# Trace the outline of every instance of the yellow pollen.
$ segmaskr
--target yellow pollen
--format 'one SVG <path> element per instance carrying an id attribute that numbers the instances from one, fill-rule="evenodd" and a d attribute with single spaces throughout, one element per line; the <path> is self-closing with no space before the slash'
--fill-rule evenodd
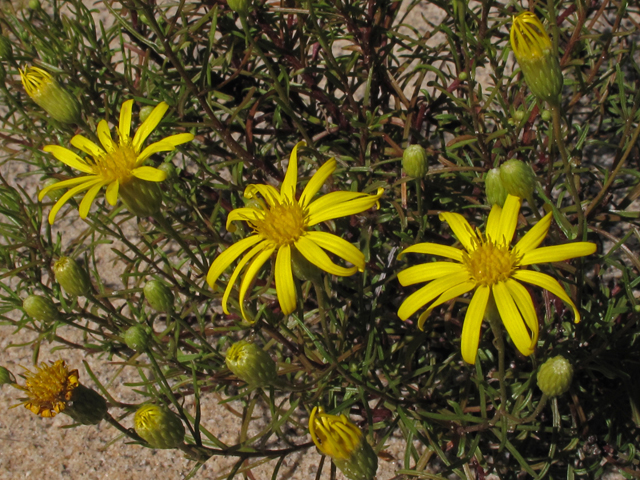
<path id="1" fill-rule="evenodd" d="M 507 280 L 515 270 L 516 262 L 515 254 L 505 245 L 498 245 L 490 240 L 483 241 L 471 254 L 463 253 L 463 262 L 467 268 L 471 277 L 481 285 L 486 286 L 491 286 L 499 282 Z"/>
<path id="2" fill-rule="evenodd" d="M 306 219 L 303 210 L 297 202 L 291 203 L 276 203 L 264 209 L 264 218 L 252 221 L 252 225 L 257 233 L 275 244 L 278 248 L 285 245 L 290 245 L 297 241 L 306 231 Z"/>
<path id="3" fill-rule="evenodd" d="M 135 167 L 137 156 L 134 148 L 130 145 L 127 144 L 123 145 L 118 145 L 115 150 L 103 156 L 94 159 L 95 173 L 100 176 L 105 180 L 112 182 L 117 180 L 122 184 L 127 182 L 132 179 L 132 171 Z"/>

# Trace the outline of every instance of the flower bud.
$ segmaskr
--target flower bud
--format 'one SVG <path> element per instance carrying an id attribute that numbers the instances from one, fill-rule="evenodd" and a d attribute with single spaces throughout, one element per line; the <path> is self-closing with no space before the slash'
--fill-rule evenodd
<path id="1" fill-rule="evenodd" d="M 546 122 L 550 122 L 552 118 L 552 115 L 550 111 L 548 110 L 543 110 L 541 113 L 541 119 Z"/>
<path id="2" fill-rule="evenodd" d="M 162 205 L 162 193 L 157 183 L 143 180 L 134 177 L 133 179 L 120 185 L 119 195 L 130 212 L 139 217 L 149 217 L 159 212 Z"/>
<path id="3" fill-rule="evenodd" d="M 228 5 L 231 10 L 241 15 L 245 15 L 246 16 L 249 12 L 249 8 L 250 4 L 249 0 L 227 0 Z"/>
<path id="4" fill-rule="evenodd" d="M 74 297 L 83 296 L 90 292 L 91 288 L 91 283 L 88 274 L 75 260 L 69 257 L 61 257 L 58 261 L 54 263 L 53 270 L 57 281 L 69 296 Z"/>
<path id="5" fill-rule="evenodd" d="M 52 201 L 57 202 L 64 194 L 64 190 L 60 189 L 56 190 L 52 190 L 46 193 L 46 194 Z M 60 182 L 55 178 L 50 177 L 43 181 L 43 189 Z"/>
<path id="6" fill-rule="evenodd" d="M 5 384 L 15 384 L 16 382 L 14 375 L 7 369 L 4 367 L 0 366 L 0 386 L 4 385 Z"/>
<path id="7" fill-rule="evenodd" d="M 302 281 L 311 281 L 315 283 L 322 283 L 322 277 L 320 269 L 315 265 L 310 262 L 299 252 L 295 248 L 292 249 L 291 260 L 292 270 L 295 277 Z"/>
<path id="8" fill-rule="evenodd" d="M 485 179 L 485 191 L 488 203 L 492 206 L 496 204 L 502 207 L 507 197 L 508 193 L 502 181 L 499 168 L 494 168 L 487 172 Z"/>
<path id="9" fill-rule="evenodd" d="M 176 169 L 174 165 L 170 162 L 165 162 L 161 164 L 157 167 L 157 169 L 163 171 L 166 175 L 166 180 L 170 180 L 174 179 L 177 175 Z"/>
<path id="10" fill-rule="evenodd" d="M 339 416 L 326 414 L 322 407 L 315 407 L 311 413 L 309 421 L 309 430 L 313 441 L 320 452 L 330 457 L 338 469 L 350 480 L 373 480 L 377 471 L 378 463 L 377 456 L 358 427 L 347 419 L 344 414 Z"/>
<path id="11" fill-rule="evenodd" d="M 127 346 L 132 349 L 136 351 L 144 351 L 148 348 L 150 337 L 150 335 L 146 328 L 141 325 L 134 325 L 127 329 L 124 335 L 124 340 Z"/>
<path id="12" fill-rule="evenodd" d="M 137 411 L 134 418 L 134 426 L 136 433 L 148 443 L 152 448 L 165 449 L 175 448 L 183 443 L 185 433 L 185 429 L 183 424 L 179 417 L 165 407 L 151 404 L 144 404 Z"/>
<path id="13" fill-rule="evenodd" d="M 169 313 L 173 312 L 174 304 L 174 296 L 170 288 L 158 280 L 151 280 L 145 284 L 144 289 L 143 287 L 145 297 L 150 306 L 155 310 L 159 312 Z"/>
<path id="14" fill-rule="evenodd" d="M 558 58 L 554 53 L 551 41 L 542 24 L 535 14 L 525 11 L 513 19 L 513 23 L 510 33 L 510 40 L 513 51 L 520 66 L 526 82 L 532 92 L 541 101 L 546 101 L 553 105 L 558 105 L 563 83 L 563 77 Z"/>
<path id="15" fill-rule="evenodd" d="M 32 100 L 56 120 L 66 124 L 77 123 L 81 120 L 80 111 L 80 106 L 77 100 L 69 93 L 46 71 L 38 67 L 28 67 L 19 70 L 22 82 L 26 92 Z"/>
<path id="16" fill-rule="evenodd" d="M 522 198 L 528 199 L 532 196 L 536 186 L 537 178 L 530 165 L 514 158 L 503 163 L 500 168 L 500 177 L 507 192 L 512 195 Z"/>
<path id="17" fill-rule="evenodd" d="M 41 5 L 40 1 L 38 0 L 29 0 L 29 1 L 28 5 L 29 9 L 34 10 L 40 9 Z"/>
<path id="18" fill-rule="evenodd" d="M 277 366 L 269 354 L 255 344 L 242 340 L 232 345 L 228 350 L 226 354 L 226 365 L 236 376 L 251 386 L 261 387 L 273 384 L 277 379 Z"/>
<path id="19" fill-rule="evenodd" d="M 0 60 L 11 60 L 13 57 L 12 42 L 5 36 L 0 33 Z"/>
<path id="20" fill-rule="evenodd" d="M 141 108 L 139 112 L 139 121 L 141 122 L 145 122 L 146 120 L 152 112 L 154 110 L 155 106 L 154 106 L 149 105 L 141 107 Z"/>
<path id="21" fill-rule="evenodd" d="M 59 319 L 60 315 L 58 308 L 55 305 L 52 300 L 47 297 L 36 295 L 30 295 L 23 300 L 23 308 L 27 315 L 34 320 L 45 323 L 52 323 Z"/>
<path id="22" fill-rule="evenodd" d="M 573 377 L 573 368 L 569 361 L 560 355 L 549 359 L 541 366 L 537 374 L 537 380 L 538 386 L 543 393 L 549 397 L 556 397 L 568 391 Z"/>
<path id="23" fill-rule="evenodd" d="M 79 384 L 73 391 L 71 398 L 67 406 L 63 412 L 71 417 L 76 422 L 85 425 L 96 425 L 104 418 L 107 413 L 107 402 L 101 395 L 94 390 L 83 385 Z"/>
<path id="24" fill-rule="evenodd" d="M 415 144 L 407 147 L 403 152 L 402 165 L 407 175 L 414 178 L 421 179 L 424 177 L 428 169 L 427 154 L 424 148 L 419 145 Z"/>

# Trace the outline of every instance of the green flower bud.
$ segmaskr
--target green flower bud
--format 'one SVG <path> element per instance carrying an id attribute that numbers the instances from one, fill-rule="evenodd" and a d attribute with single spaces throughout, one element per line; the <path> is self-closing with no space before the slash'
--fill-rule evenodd
<path id="1" fill-rule="evenodd" d="M 27 67 L 19 70 L 22 82 L 26 92 L 33 101 L 55 119 L 63 123 L 71 124 L 80 122 L 81 118 L 80 111 L 80 106 L 77 100 L 60 85 L 49 73 L 42 69 L 37 67 Z"/>
<path id="2" fill-rule="evenodd" d="M 41 5 L 39 0 L 29 0 L 28 7 L 29 9 L 34 10 L 40 9 Z"/>
<path id="3" fill-rule="evenodd" d="M 540 101 L 546 101 L 553 105 L 558 105 L 563 83 L 563 76 L 560 66 L 558 56 L 553 53 L 553 47 L 550 39 L 542 24 L 535 14 L 526 11 L 515 17 L 510 33 L 510 42 L 519 65 L 529 88 Z"/>
<path id="4" fill-rule="evenodd" d="M 140 122 L 144 122 L 149 116 L 152 112 L 156 106 L 152 106 L 148 105 L 147 106 L 143 106 L 140 110 L 139 114 L 139 118 Z"/>
<path id="5" fill-rule="evenodd" d="M 27 315 L 34 320 L 45 323 L 52 323 L 59 319 L 60 315 L 58 308 L 55 305 L 52 300 L 47 297 L 36 295 L 31 295 L 23 300 L 23 308 Z"/>
<path id="6" fill-rule="evenodd" d="M 53 190 L 46 193 L 46 194 L 52 201 L 57 202 L 64 194 L 65 192 L 62 188 L 57 190 Z M 44 188 L 48 187 L 57 183 L 60 183 L 58 179 L 50 177 L 44 180 L 43 185 Z"/>
<path id="7" fill-rule="evenodd" d="M 537 374 L 537 378 L 538 386 L 543 393 L 549 397 L 556 397 L 568 391 L 573 377 L 573 368 L 569 361 L 560 355 L 549 359 L 541 366 Z"/>
<path id="8" fill-rule="evenodd" d="M 134 418 L 134 426 L 136 433 L 148 443 L 152 448 L 165 449 L 175 448 L 183 443 L 185 432 L 184 426 L 180 418 L 165 407 L 151 404 L 144 404 L 137 411 Z"/>
<path id="9" fill-rule="evenodd" d="M 277 366 L 269 354 L 255 344 L 242 340 L 232 345 L 228 350 L 226 354 L 226 365 L 236 376 L 250 385 L 260 387 L 274 384 L 277 379 Z"/>
<path id="10" fill-rule="evenodd" d="M 127 346 L 132 349 L 136 351 L 144 351 L 148 348 L 150 337 L 150 335 L 146 328 L 141 325 L 134 325 L 127 329 L 124 335 L 124 340 Z"/>
<path id="11" fill-rule="evenodd" d="M 0 366 L 0 386 L 4 385 L 5 384 L 15 384 L 16 382 L 14 375 L 7 369 L 4 367 Z"/>
<path id="12" fill-rule="evenodd" d="M 514 119 L 519 122 L 523 120 L 525 113 L 523 110 L 517 110 L 514 114 Z"/>
<path id="13" fill-rule="evenodd" d="M 548 110 L 543 110 L 541 113 L 541 119 L 546 122 L 550 122 L 552 118 L 552 115 L 550 111 Z"/>
<path id="14" fill-rule="evenodd" d="M 500 166 L 500 177 L 507 192 L 512 195 L 527 199 L 531 198 L 536 186 L 537 178 L 530 165 L 516 159 L 510 159 Z"/>
<path id="15" fill-rule="evenodd" d="M 461 72 L 458 76 L 459 80 L 464 81 L 466 81 L 468 78 L 468 74 L 465 72 Z"/>
<path id="16" fill-rule="evenodd" d="M 227 0 L 228 5 L 231 10 L 239 14 L 246 16 L 249 12 L 250 3 L 249 0 Z"/>
<path id="17" fill-rule="evenodd" d="M 422 146 L 414 144 L 406 148 L 403 153 L 402 165 L 407 175 L 414 178 L 421 179 L 424 177 L 428 169 L 427 154 L 425 150 Z"/>
<path id="18" fill-rule="evenodd" d="M 164 172 L 165 172 L 167 180 L 171 180 L 177 177 L 177 172 L 175 167 L 172 163 L 168 162 L 165 162 L 158 166 L 158 169 Z"/>
<path id="19" fill-rule="evenodd" d="M 157 183 L 143 180 L 134 177 L 130 182 L 120 184 L 119 195 L 129 212 L 139 217 L 149 217 L 159 212 L 162 205 L 162 193 Z"/>
<path id="20" fill-rule="evenodd" d="M 69 296 L 74 297 L 83 296 L 91 291 L 91 282 L 88 273 L 73 259 L 69 257 L 61 257 L 58 261 L 54 263 L 53 270 L 57 281 Z"/>
<path id="21" fill-rule="evenodd" d="M 496 204 L 502 207 L 506 200 L 508 193 L 502 181 L 499 168 L 494 168 L 487 172 L 485 179 L 485 192 L 488 203 L 492 206 Z"/>
<path id="22" fill-rule="evenodd" d="M 293 248 L 291 259 L 292 270 L 295 277 L 302 281 L 311 281 L 317 283 L 322 281 L 321 271 L 318 267 L 307 260 L 297 249 Z"/>
<path id="23" fill-rule="evenodd" d="M 169 313 L 173 312 L 174 306 L 174 296 L 170 288 L 158 280 L 151 280 L 145 284 L 144 289 L 143 287 L 145 297 L 150 306 L 155 310 L 159 312 Z"/>
<path id="24" fill-rule="evenodd" d="M 13 57 L 12 42 L 5 36 L 0 33 L 0 60 L 11 60 Z"/>
<path id="25" fill-rule="evenodd" d="M 71 417 L 77 423 L 85 425 L 96 425 L 106 416 L 108 408 L 106 400 L 98 393 L 92 389 L 79 384 L 73 391 L 70 401 L 63 412 Z"/>

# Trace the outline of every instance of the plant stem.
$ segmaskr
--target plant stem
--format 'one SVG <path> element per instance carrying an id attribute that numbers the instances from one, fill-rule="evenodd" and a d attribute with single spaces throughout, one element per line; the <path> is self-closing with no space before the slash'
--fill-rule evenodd
<path id="1" fill-rule="evenodd" d="M 205 272 L 206 268 L 204 265 L 196 256 L 191 250 L 190 246 L 184 241 L 180 235 L 167 220 L 161 212 L 157 212 L 153 217 L 157 222 L 164 230 L 164 231 L 170 235 L 172 239 L 176 241 L 182 248 L 186 254 L 190 257 L 197 267 L 201 272 Z"/>

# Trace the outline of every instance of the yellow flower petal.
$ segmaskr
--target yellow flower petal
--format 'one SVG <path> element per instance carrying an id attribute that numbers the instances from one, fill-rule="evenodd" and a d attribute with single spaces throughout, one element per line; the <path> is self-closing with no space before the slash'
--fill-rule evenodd
<path id="1" fill-rule="evenodd" d="M 456 213 L 448 212 L 444 212 L 440 214 L 440 219 L 447 222 L 456 237 L 467 251 L 469 253 L 473 252 L 477 243 L 477 235 L 464 217 Z"/>
<path id="2" fill-rule="evenodd" d="M 500 217 L 500 224 L 498 229 L 497 237 L 492 238 L 496 243 L 510 245 L 511 243 L 517 226 L 518 216 L 520 210 L 521 202 L 520 198 L 512 195 L 508 195 L 502 210 L 502 213 Z"/>
<path id="3" fill-rule="evenodd" d="M 85 195 L 79 206 L 79 214 L 82 219 L 86 218 L 89 212 L 91 206 L 95 198 L 99 191 L 107 182 L 102 181 L 91 187 Z"/>
<path id="4" fill-rule="evenodd" d="M 106 152 L 100 147 L 90 140 L 85 137 L 81 135 L 76 135 L 70 141 L 71 145 L 88 154 L 95 158 L 98 158 L 106 155 Z"/>
<path id="5" fill-rule="evenodd" d="M 548 263 L 557 262 L 593 254 L 597 248 L 595 244 L 588 242 L 576 242 L 568 244 L 537 248 L 524 254 L 519 264 L 523 266 L 541 263 Z"/>
<path id="6" fill-rule="evenodd" d="M 132 145 L 136 153 L 140 153 L 142 145 L 147 138 L 159 124 L 169 107 L 165 102 L 160 102 L 154 109 L 136 132 L 132 142 Z"/>
<path id="7" fill-rule="evenodd" d="M 146 181 L 155 182 L 163 182 L 166 178 L 166 174 L 164 171 L 157 169 L 153 167 L 145 166 L 134 168 L 131 172 L 134 176 L 138 178 Z"/>
<path id="8" fill-rule="evenodd" d="M 250 322 L 250 320 L 247 316 L 244 309 L 244 300 L 246 293 L 256 276 L 259 270 L 275 251 L 275 247 L 269 247 L 257 256 L 249 266 L 242 281 L 239 294 L 239 302 L 242 316 L 246 320 Z"/>
<path id="9" fill-rule="evenodd" d="M 465 316 L 461 338 L 461 351 L 464 361 L 470 364 L 475 364 L 479 342 L 482 322 L 490 294 L 490 288 L 486 286 L 478 286 L 473 296 L 469 305 Z"/>
<path id="10" fill-rule="evenodd" d="M 548 275 L 538 272 L 530 270 L 518 270 L 513 275 L 513 279 L 535 285 L 547 290 L 558 297 L 565 302 L 570 305 L 574 312 L 575 316 L 575 323 L 579 323 L 581 318 L 577 308 L 573 302 L 561 286 L 558 281 Z"/>
<path id="11" fill-rule="evenodd" d="M 278 300 L 284 315 L 288 315 L 294 312 L 296 308 L 296 289 L 293 278 L 291 255 L 291 248 L 288 244 L 278 249 L 275 268 L 275 284 Z"/>
<path id="12" fill-rule="evenodd" d="M 91 177 L 81 177 L 83 178 L 87 178 L 88 180 L 81 184 L 67 191 L 56 203 L 52 208 L 49 214 L 48 219 L 50 224 L 53 224 L 56 216 L 58 212 L 66 202 L 68 202 L 73 196 L 82 191 L 86 190 L 90 188 L 97 183 L 101 182 L 103 180 L 101 178 Z"/>
<path id="13" fill-rule="evenodd" d="M 376 204 L 384 192 L 384 189 L 380 188 L 376 194 L 368 194 L 353 192 L 333 192 L 326 195 L 315 201 L 308 206 L 308 226 L 312 226 L 322 222 L 341 217 L 360 213 L 367 210 Z"/>
<path id="14" fill-rule="evenodd" d="M 73 152 L 63 147 L 55 145 L 47 145 L 42 150 L 46 152 L 52 153 L 57 160 L 75 169 L 85 173 L 91 174 L 95 173 L 92 167 L 86 163 L 83 159 Z"/>
<path id="15" fill-rule="evenodd" d="M 300 205 L 303 209 L 307 207 L 315 195 L 322 187 L 329 176 L 335 171 L 337 163 L 333 157 L 320 167 L 312 177 L 306 186 L 299 200 Z"/>
<path id="16" fill-rule="evenodd" d="M 328 256 L 316 243 L 305 236 L 302 236 L 295 242 L 295 246 L 300 253 L 310 262 L 328 273 L 339 276 L 350 276 L 357 272 L 357 267 L 346 268 L 339 266 L 332 262 Z"/>
<path id="17" fill-rule="evenodd" d="M 280 193 L 282 197 L 292 202 L 296 200 L 296 188 L 298 173 L 297 162 L 298 164 L 297 153 L 298 148 L 306 146 L 306 142 L 301 141 L 294 146 L 290 155 L 287 171 L 283 182 L 281 186 Z"/>
<path id="18" fill-rule="evenodd" d="M 153 154 L 166 151 L 173 151 L 176 145 L 184 143 L 193 139 L 195 137 L 191 134 L 178 134 L 165 138 L 146 147 L 138 156 L 136 160 L 136 166 L 141 165 Z"/>
<path id="19" fill-rule="evenodd" d="M 516 347 L 523 355 L 527 356 L 533 353 L 534 349 L 532 346 L 532 338 L 518 309 L 507 287 L 504 282 L 498 282 L 492 286 L 492 291 L 500 316 L 505 327 Z"/>
<path id="20" fill-rule="evenodd" d="M 417 283 L 430 281 L 444 276 L 462 272 L 466 267 L 461 264 L 449 262 L 431 262 L 410 267 L 398 273 L 398 280 L 403 287 Z"/>
<path id="21" fill-rule="evenodd" d="M 327 232 L 317 231 L 310 231 L 304 236 L 326 250 L 340 257 L 354 265 L 359 271 L 364 271 L 365 265 L 365 261 L 363 253 L 355 246 L 343 239 Z"/>
<path id="22" fill-rule="evenodd" d="M 230 278 L 222 298 L 222 305 L 224 313 L 228 315 L 229 311 L 227 305 L 228 299 L 235 283 L 247 263 L 253 259 L 258 253 L 264 250 L 266 245 L 264 242 L 256 245 L 248 252 L 244 256 L 238 263 L 238 264 L 234 270 L 232 275 Z"/>
<path id="23" fill-rule="evenodd" d="M 487 221 L 486 230 L 486 236 L 490 238 L 494 239 L 498 237 L 500 224 L 500 220 L 502 213 L 502 209 L 498 204 L 494 204 L 491 210 Z"/>
<path id="24" fill-rule="evenodd" d="M 39 201 L 42 201 L 45 195 L 49 192 L 65 188 L 82 183 L 88 182 L 93 179 L 99 178 L 93 175 L 77 177 L 62 181 L 51 185 L 42 189 L 39 193 L 38 197 Z"/>
<path id="25" fill-rule="evenodd" d="M 525 254 L 539 246 L 546 236 L 552 220 L 552 212 L 550 212 L 532 227 L 513 248 L 521 255 Z"/>
<path id="26" fill-rule="evenodd" d="M 470 279 L 468 272 L 464 271 L 459 273 L 440 278 L 429 283 L 418 290 L 405 299 L 398 311 L 398 316 L 403 321 L 407 319 L 423 306 L 454 286 L 468 282 Z"/>
<path id="27" fill-rule="evenodd" d="M 505 283 L 528 327 L 531 332 L 531 342 L 532 340 L 531 349 L 534 349 L 537 343 L 539 331 L 539 324 L 537 315 L 530 295 L 526 288 L 516 281 L 512 279 L 508 279 Z"/>
<path id="28" fill-rule="evenodd" d="M 442 256 L 448 258 L 461 262 L 463 261 L 463 252 L 456 248 L 449 246 L 430 243 L 420 243 L 407 248 L 398 255 L 399 261 L 406 253 L 418 253 Z"/>
<path id="29" fill-rule="evenodd" d="M 207 282 L 212 289 L 221 274 L 246 250 L 259 242 L 263 241 L 263 238 L 257 235 L 252 235 L 232 245 L 216 257 L 209 270 L 207 277 Z"/>
<path id="30" fill-rule="evenodd" d="M 132 120 L 132 110 L 134 102 L 133 99 L 131 99 L 124 102 L 123 103 L 120 110 L 119 126 L 118 131 L 120 136 L 121 144 L 123 139 L 128 139 L 130 135 L 130 131 Z"/>
<path id="31" fill-rule="evenodd" d="M 227 231 L 233 232 L 236 229 L 232 222 L 237 221 L 246 221 L 250 222 L 259 219 L 263 215 L 260 210 L 252 207 L 236 208 L 230 212 L 227 219 L 226 226 Z"/>
<path id="32" fill-rule="evenodd" d="M 103 119 L 98 123 L 97 128 L 97 134 L 100 141 L 104 149 L 108 153 L 110 153 L 117 149 L 117 144 L 115 144 L 112 138 L 111 133 L 106 120 Z"/>
<path id="33" fill-rule="evenodd" d="M 474 289 L 477 285 L 476 281 L 471 280 L 458 284 L 442 293 L 428 308 L 428 312 L 420 316 L 418 327 L 422 330 L 426 319 L 429 313 L 438 306 L 446 302 L 456 298 Z"/>
<path id="34" fill-rule="evenodd" d="M 256 194 L 260 194 L 265 201 L 267 202 L 268 206 L 272 206 L 278 203 L 278 204 L 282 203 L 282 199 L 280 193 L 274 187 L 270 185 L 258 184 L 251 184 L 246 187 L 244 194 L 244 197 L 250 199 L 254 198 Z"/>

